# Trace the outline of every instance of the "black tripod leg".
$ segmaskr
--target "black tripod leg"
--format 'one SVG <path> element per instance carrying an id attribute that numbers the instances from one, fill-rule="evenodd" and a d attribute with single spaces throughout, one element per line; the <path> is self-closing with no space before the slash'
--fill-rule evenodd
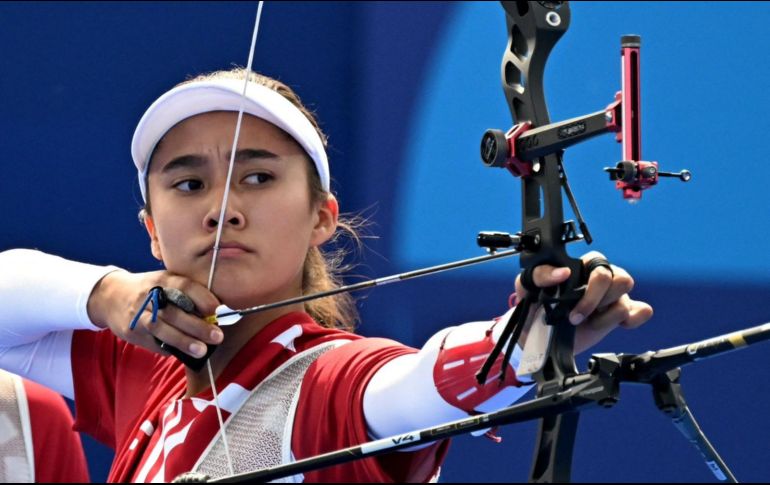
<path id="1" fill-rule="evenodd" d="M 653 382 L 653 392 L 656 403 L 659 409 L 672 418 L 673 424 L 698 451 L 704 459 L 706 464 L 718 480 L 731 483 L 737 483 L 737 480 L 704 434 L 688 407 L 683 395 L 679 381 L 682 370 L 678 368 L 659 376 Z"/>

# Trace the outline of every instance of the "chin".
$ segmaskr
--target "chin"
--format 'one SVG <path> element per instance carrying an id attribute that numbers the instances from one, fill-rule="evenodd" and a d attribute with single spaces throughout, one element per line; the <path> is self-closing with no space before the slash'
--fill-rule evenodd
<path id="1" fill-rule="evenodd" d="M 290 277 L 281 278 L 274 274 L 268 277 L 258 278 L 254 273 L 246 274 L 223 271 L 215 277 L 213 291 L 222 303 L 233 309 L 241 309 L 275 302 L 301 295 L 301 283 Z M 288 290 L 296 287 L 296 291 Z"/>
<path id="2" fill-rule="evenodd" d="M 272 301 L 261 300 L 252 296 L 253 297 L 220 297 L 223 304 L 232 309 L 237 310 L 244 309 L 256 306 L 267 303 L 272 303 Z"/>
<path id="3" fill-rule="evenodd" d="M 250 285 L 245 285 L 235 288 L 230 285 L 217 286 L 215 282 L 214 292 L 222 303 L 233 309 L 241 309 L 259 305 L 272 303 L 285 299 L 277 296 L 260 292 L 254 292 L 252 288 L 257 288 L 260 286 Z M 249 290 L 253 291 L 244 291 L 244 289 Z"/>

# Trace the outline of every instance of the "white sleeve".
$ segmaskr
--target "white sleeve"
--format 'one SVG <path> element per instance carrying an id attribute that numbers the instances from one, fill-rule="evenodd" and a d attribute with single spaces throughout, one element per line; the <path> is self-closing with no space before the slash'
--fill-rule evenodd
<path id="1" fill-rule="evenodd" d="M 3 309 L 0 313 L 0 367 L 29 378 L 72 398 L 72 378 L 70 354 L 72 331 L 80 329 L 101 330 L 90 321 L 87 311 L 88 299 L 95 285 L 107 274 L 120 268 L 99 266 L 71 261 L 34 250 L 14 249 L 0 252 L 0 299 Z"/>
<path id="2" fill-rule="evenodd" d="M 467 417 L 467 412 L 446 402 L 437 389 L 434 380 L 434 370 L 442 345 L 449 347 L 481 341 L 492 325 L 493 321 L 480 321 L 444 329 L 433 336 L 418 353 L 398 357 L 389 362 L 376 372 L 364 392 L 364 413 L 370 434 L 375 440 Z M 532 386 L 515 387 L 508 386 L 475 408 L 482 412 L 490 412 L 509 405 L 521 398 Z M 513 308 L 499 319 L 502 324 L 494 325 L 492 340 L 497 341 Z M 517 369 L 522 350 L 516 345 L 511 360 L 511 367 Z"/>
<path id="3" fill-rule="evenodd" d="M 31 343 L 12 347 L 0 347 L 0 367 L 12 373 L 17 374 L 51 389 L 68 398 L 74 399 L 74 387 L 71 360 L 71 349 L 72 331 L 51 332 L 41 339 Z"/>

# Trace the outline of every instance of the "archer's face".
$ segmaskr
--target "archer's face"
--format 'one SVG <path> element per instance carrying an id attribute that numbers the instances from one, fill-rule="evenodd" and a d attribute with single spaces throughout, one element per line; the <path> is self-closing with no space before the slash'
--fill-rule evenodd
<path id="1" fill-rule="evenodd" d="M 303 262 L 309 248 L 322 244 L 329 236 L 330 213 L 324 205 L 311 203 L 308 175 L 308 159 L 301 147 L 287 134 L 269 122 L 244 114 L 237 151 L 212 291 L 229 307 L 238 308 L 271 302 L 301 294 Z M 237 113 L 215 112 L 195 116 L 176 125 L 162 139 L 153 156 L 148 177 L 148 192 L 154 228 L 149 227 L 153 255 L 162 261 L 170 272 L 186 276 L 206 286 L 210 269 L 237 117 Z"/>

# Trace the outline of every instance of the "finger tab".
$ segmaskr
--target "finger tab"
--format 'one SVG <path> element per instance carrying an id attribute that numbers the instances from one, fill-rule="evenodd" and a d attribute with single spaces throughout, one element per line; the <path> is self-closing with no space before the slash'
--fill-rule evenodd
<path id="1" fill-rule="evenodd" d="M 168 299 L 170 301 L 176 306 L 188 313 L 194 313 L 196 308 L 194 303 L 191 298 L 181 291 L 175 288 L 165 287 L 163 291 Z"/>

